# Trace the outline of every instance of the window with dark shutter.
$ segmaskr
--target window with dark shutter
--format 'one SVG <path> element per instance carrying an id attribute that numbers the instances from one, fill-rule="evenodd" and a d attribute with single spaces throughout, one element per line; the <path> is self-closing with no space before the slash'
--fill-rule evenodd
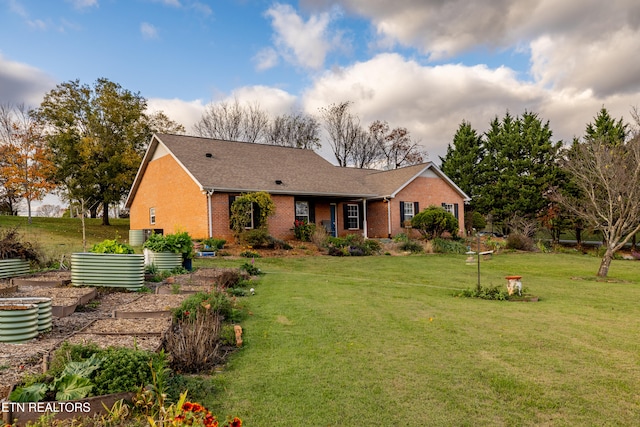
<path id="1" fill-rule="evenodd" d="M 419 212 L 419 206 L 418 202 L 400 202 L 400 224 L 403 228 L 407 222 L 410 222 L 413 217 Z"/>

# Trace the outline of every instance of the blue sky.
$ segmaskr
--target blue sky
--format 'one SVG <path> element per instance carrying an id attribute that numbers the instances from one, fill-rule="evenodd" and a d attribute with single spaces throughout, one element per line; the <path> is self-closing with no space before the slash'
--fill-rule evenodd
<path id="1" fill-rule="evenodd" d="M 164 111 L 190 131 L 207 104 L 236 98 L 243 102 L 257 102 L 274 115 L 301 109 L 315 115 L 320 107 L 349 100 L 364 126 L 376 119 L 387 120 L 391 126 L 406 126 L 437 164 L 462 120 L 467 120 L 480 132 L 486 131 L 493 117 L 532 111 L 549 121 L 556 139 L 568 140 L 581 133 L 603 105 L 615 116 L 630 120 L 629 110 L 640 103 L 640 3 L 636 0 L 476 0 L 397 0 L 393 2 L 365 0 L 303 0 L 299 1 L 225 0 L 0 0 L 0 101 L 37 105 L 44 94 L 60 83 L 76 79 L 88 85 L 103 76 L 148 99 L 150 109 Z"/>

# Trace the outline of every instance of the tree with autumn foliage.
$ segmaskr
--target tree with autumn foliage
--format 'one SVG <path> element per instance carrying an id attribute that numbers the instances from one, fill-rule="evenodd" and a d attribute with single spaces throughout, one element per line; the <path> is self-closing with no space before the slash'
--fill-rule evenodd
<path id="1" fill-rule="evenodd" d="M 41 125 L 34 119 L 32 110 L 28 110 L 24 105 L 13 106 L 5 104 L 0 107 L 0 133 L 2 147 L 0 151 L 2 158 L 0 165 L 0 173 L 5 189 L 17 197 L 25 199 L 27 205 L 28 219 L 30 225 L 32 218 L 32 202 L 40 200 L 55 187 L 54 183 L 47 179 L 51 173 L 53 166 L 47 155 L 46 146 Z"/>
<path id="2" fill-rule="evenodd" d="M 145 148 L 153 132 L 184 132 L 184 128 L 168 119 L 161 111 L 150 115 L 147 111 L 147 100 L 138 93 L 134 93 L 102 77 L 92 86 L 81 84 L 78 80 L 62 83 L 46 94 L 37 114 L 40 123 L 47 129 L 46 140 L 55 168 L 51 178 L 64 189 L 70 200 L 81 202 L 96 201 L 102 204 L 102 225 L 109 225 L 109 205 L 119 203 L 129 190 L 142 159 Z"/>

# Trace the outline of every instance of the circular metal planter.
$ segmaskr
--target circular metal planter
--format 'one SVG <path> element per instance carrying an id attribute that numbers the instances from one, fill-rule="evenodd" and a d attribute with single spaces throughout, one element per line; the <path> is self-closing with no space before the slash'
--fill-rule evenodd
<path id="1" fill-rule="evenodd" d="M 17 343 L 26 342 L 38 336 L 38 305 L 34 304 L 27 304 L 9 303 L 0 303 L 0 342 L 9 343 Z"/>
<path id="2" fill-rule="evenodd" d="M 9 278 L 29 274 L 30 267 L 28 261 L 20 259 L 0 259 L 0 278 Z"/>
<path id="3" fill-rule="evenodd" d="M 170 271 L 178 267 L 182 266 L 182 254 L 178 253 L 166 252 L 155 252 L 146 250 L 145 255 L 145 265 L 155 265 L 159 271 L 168 270 Z"/>
<path id="4" fill-rule="evenodd" d="M 0 304 L 28 305 L 33 304 L 37 305 L 38 309 L 38 328 L 37 326 L 38 333 L 42 333 L 51 329 L 52 325 L 52 299 L 48 297 L 20 297 L 18 298 L 0 298 Z"/>
<path id="5" fill-rule="evenodd" d="M 144 237 L 144 230 L 141 229 L 137 230 L 130 229 L 129 232 L 129 244 L 132 246 L 141 246 L 143 245 L 145 240 Z"/>
<path id="6" fill-rule="evenodd" d="M 72 286 L 98 286 L 124 288 L 130 290 L 138 290 L 144 286 L 144 256 L 140 254 L 109 254 L 87 253 L 73 253 L 71 257 Z"/>

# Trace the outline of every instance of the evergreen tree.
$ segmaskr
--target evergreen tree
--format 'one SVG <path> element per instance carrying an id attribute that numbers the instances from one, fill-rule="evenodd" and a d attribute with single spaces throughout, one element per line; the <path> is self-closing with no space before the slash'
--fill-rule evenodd
<path id="1" fill-rule="evenodd" d="M 543 124 L 535 113 L 526 112 L 520 117 L 513 117 L 508 111 L 501 122 L 497 117 L 491 122 L 490 130 L 487 132 L 484 146 L 486 152 L 480 168 L 483 185 L 478 192 L 479 196 L 475 202 L 479 211 L 485 214 L 491 214 L 494 220 L 500 222 L 515 216 L 523 218 L 535 219 L 544 211 L 548 204 L 545 194 L 551 187 L 559 184 L 560 174 L 557 163 L 561 142 L 553 143 L 549 122 Z"/>
<path id="2" fill-rule="evenodd" d="M 478 187 L 482 185 L 479 179 L 479 168 L 484 156 L 482 137 L 472 127 L 469 122 L 463 121 L 456 132 L 453 141 L 453 146 L 449 143 L 445 157 L 440 157 L 441 165 L 441 170 L 467 194 L 471 197 L 475 195 Z"/>
<path id="3" fill-rule="evenodd" d="M 598 114 L 594 119 L 594 123 L 587 124 L 585 132 L 585 140 L 594 140 L 598 139 L 605 143 L 613 145 L 617 145 L 625 141 L 629 133 L 627 124 L 623 123 L 623 119 L 621 117 L 617 122 L 613 119 L 606 108 L 602 107 Z"/>

